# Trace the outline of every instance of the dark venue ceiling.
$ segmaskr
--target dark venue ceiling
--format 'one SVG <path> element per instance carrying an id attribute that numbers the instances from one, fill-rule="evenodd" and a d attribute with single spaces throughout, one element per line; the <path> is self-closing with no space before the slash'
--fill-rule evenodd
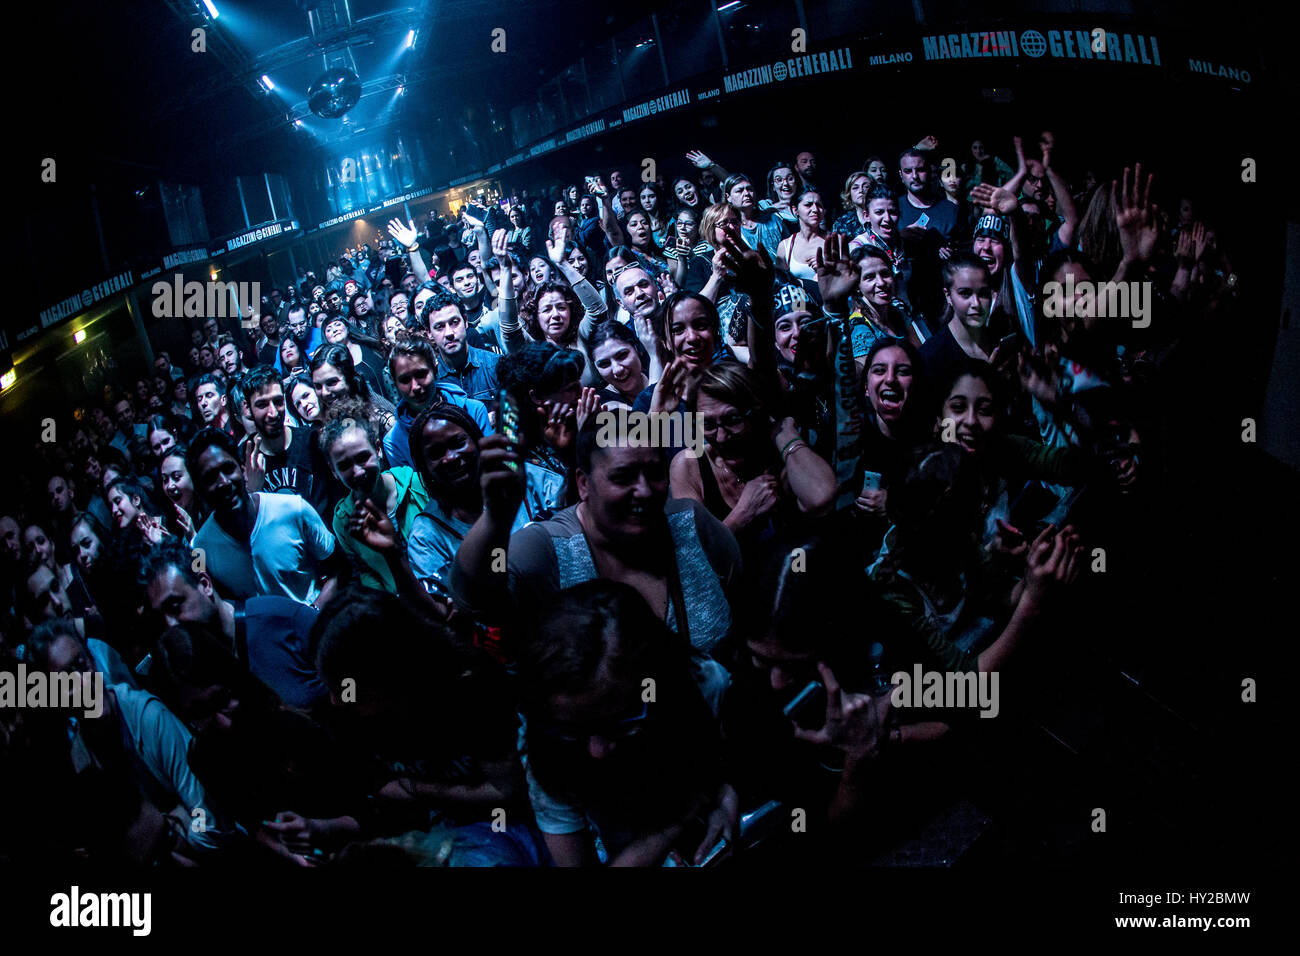
<path id="1" fill-rule="evenodd" d="M 219 14 L 205 55 L 191 51 L 191 30 L 204 22 L 201 0 L 107 0 L 101 3 L 57 5 L 47 18 L 33 23 L 31 42 L 54 49 L 76 36 L 77 55 L 65 63 L 72 76 L 55 76 L 45 88 L 71 85 L 79 91 L 74 102 L 27 103 L 35 127 L 43 132 L 35 149 L 43 155 L 71 151 L 88 166 L 115 161 L 141 164 L 188 178 L 284 166 L 302 148 L 387 123 L 415 121 L 423 111 L 451 102 L 508 105 L 519 90 L 535 84 L 653 7 L 649 0 L 631 0 L 614 5 L 571 0 L 488 2 L 481 0 L 417 0 L 407 3 L 361 0 L 213 0 Z M 353 65 L 363 84 L 363 98 L 343 124 L 306 115 L 314 137 L 295 133 L 288 115 L 306 113 L 307 88 L 324 72 L 328 60 Z M 507 54 L 491 54 L 492 30 L 507 30 Z M 387 108 L 399 83 L 406 85 L 406 95 L 391 109 Z M 268 94 L 258 82 L 265 73 L 277 88 Z M 417 30 L 414 48 L 403 50 L 410 30 Z"/>

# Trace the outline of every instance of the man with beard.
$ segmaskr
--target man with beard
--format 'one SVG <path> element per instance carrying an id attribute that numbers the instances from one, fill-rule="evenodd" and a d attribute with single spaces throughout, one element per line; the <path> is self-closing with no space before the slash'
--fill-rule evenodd
<path id="1" fill-rule="evenodd" d="M 937 315 L 943 308 L 940 272 L 941 263 L 951 255 L 957 223 L 958 207 L 947 200 L 931 179 L 928 152 L 914 148 L 903 153 L 899 162 L 899 175 L 905 190 L 899 204 L 899 218 L 896 228 L 901 234 L 908 258 L 913 264 L 907 285 L 909 295 L 906 301 L 913 310 L 927 316 Z"/>
<path id="2" fill-rule="evenodd" d="M 309 324 L 306 306 L 296 303 L 289 307 L 286 318 L 287 326 L 286 330 L 288 335 L 296 341 L 305 358 L 309 358 L 323 341 L 323 334 L 319 327 L 314 327 Z"/>
<path id="3" fill-rule="evenodd" d="M 195 436 L 186 454 L 186 464 L 197 491 L 213 512 L 195 536 L 193 547 L 204 555 L 205 567 L 225 597 L 244 599 L 263 594 L 277 594 L 319 607 L 330 600 L 337 589 L 337 573 L 343 565 L 332 534 L 309 504 L 296 494 L 249 493 L 235 443 L 230 437 L 213 428 L 204 428 Z"/>
<path id="4" fill-rule="evenodd" d="M 815 178 L 817 171 L 817 163 L 814 154 L 808 151 L 802 151 L 795 157 L 795 172 L 799 176 L 803 190 L 816 190 Z"/>
<path id="5" fill-rule="evenodd" d="M 223 335 L 219 338 L 218 349 L 218 360 L 221 368 L 229 380 L 246 373 L 247 369 L 244 365 L 243 360 L 238 347 L 230 335 Z"/>
<path id="6" fill-rule="evenodd" d="M 471 398 L 485 402 L 496 398 L 498 353 L 473 346 L 469 340 L 473 331 L 468 322 L 463 303 L 455 296 L 440 290 L 429 300 L 427 325 L 438 353 L 437 380 L 455 382 Z"/>
<path id="7" fill-rule="evenodd" d="M 386 557 L 349 532 L 355 516 L 364 502 L 371 502 L 383 514 L 388 515 L 403 541 L 409 538 L 415 519 L 427 505 L 428 497 L 423 482 L 412 468 L 403 465 L 382 471 L 379 437 L 367 420 L 335 419 L 325 426 L 321 439 L 322 448 L 336 476 L 351 493 L 338 502 L 333 513 L 333 530 L 341 549 L 353 565 L 354 573 L 363 586 L 398 594 L 398 583 Z"/>
<path id="8" fill-rule="evenodd" d="M 246 378 L 244 385 L 253 431 L 246 440 L 243 457 L 251 491 L 296 494 L 316 505 L 314 475 L 318 465 L 308 429 L 294 429 L 286 424 L 286 404 L 281 380 L 274 368 L 264 365 L 253 369 Z"/>

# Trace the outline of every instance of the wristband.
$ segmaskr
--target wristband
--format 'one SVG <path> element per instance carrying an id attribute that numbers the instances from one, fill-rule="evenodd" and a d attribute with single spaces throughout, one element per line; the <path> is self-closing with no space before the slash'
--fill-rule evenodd
<path id="1" fill-rule="evenodd" d="M 788 443 L 782 451 L 781 455 L 783 462 L 787 462 L 789 454 L 801 446 L 808 447 L 802 438 L 797 438 Z"/>

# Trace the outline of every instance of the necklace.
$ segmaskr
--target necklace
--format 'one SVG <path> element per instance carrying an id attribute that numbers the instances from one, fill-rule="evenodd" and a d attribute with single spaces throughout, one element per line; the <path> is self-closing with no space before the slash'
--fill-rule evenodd
<path id="1" fill-rule="evenodd" d="M 721 457 L 718 457 L 713 459 L 732 483 L 742 488 L 746 485 L 746 479 L 741 478 L 735 471 L 731 469 Z"/>

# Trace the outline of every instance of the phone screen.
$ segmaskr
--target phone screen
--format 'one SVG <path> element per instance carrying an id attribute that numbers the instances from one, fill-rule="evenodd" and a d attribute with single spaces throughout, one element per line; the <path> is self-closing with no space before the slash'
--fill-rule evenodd
<path id="1" fill-rule="evenodd" d="M 929 218 L 927 213 L 922 213 L 915 222 L 916 227 L 924 228 L 928 226 Z"/>
<path id="2" fill-rule="evenodd" d="M 784 707 L 784 714 L 800 727 L 809 730 L 815 730 L 821 727 L 825 721 L 826 695 L 824 686 L 818 681 L 812 681 Z"/>
<path id="3" fill-rule="evenodd" d="M 519 406 L 511 394 L 506 389 L 501 389 L 498 394 L 499 408 L 500 431 L 507 439 L 513 445 L 522 453 L 522 436 Z M 517 463 L 512 462 L 508 465 L 513 471 L 518 471 L 519 467 Z"/>

